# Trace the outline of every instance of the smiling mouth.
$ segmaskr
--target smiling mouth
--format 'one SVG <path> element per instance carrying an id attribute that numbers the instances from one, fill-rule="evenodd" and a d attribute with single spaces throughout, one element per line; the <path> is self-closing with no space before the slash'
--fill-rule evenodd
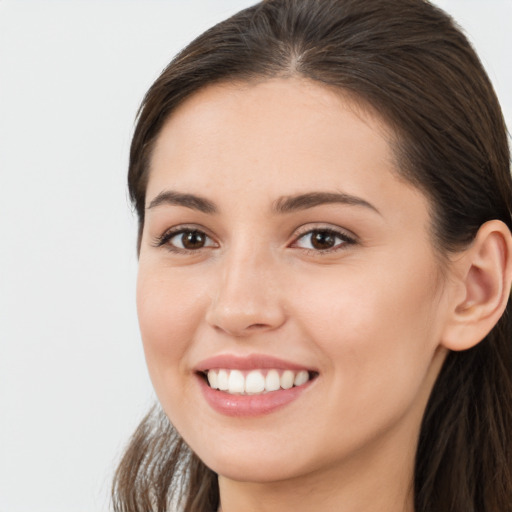
<path id="1" fill-rule="evenodd" d="M 272 369 L 244 371 L 233 369 L 210 369 L 201 373 L 211 389 L 222 391 L 232 395 L 259 395 L 302 386 L 318 376 L 317 372 L 302 370 L 297 371 Z"/>

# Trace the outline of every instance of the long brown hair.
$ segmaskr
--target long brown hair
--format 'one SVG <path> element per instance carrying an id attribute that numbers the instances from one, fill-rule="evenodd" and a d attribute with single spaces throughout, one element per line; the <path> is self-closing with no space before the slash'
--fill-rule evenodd
<path id="1" fill-rule="evenodd" d="M 479 227 L 488 220 L 500 219 L 511 228 L 512 190 L 507 134 L 500 107 L 489 79 L 470 44 L 448 15 L 424 0 L 267 0 L 243 11 L 205 32 L 177 55 L 149 90 L 140 109 L 131 148 L 128 180 L 131 197 L 139 218 L 139 243 L 144 221 L 144 202 L 152 148 L 166 119 L 181 102 L 206 85 L 218 82 L 292 76 L 305 77 L 343 90 L 376 109 L 397 134 L 393 149 L 403 177 L 423 191 L 430 200 L 434 243 L 441 252 L 458 251 L 472 241 Z M 432 392 L 421 427 L 415 470 L 415 512 L 503 512 L 512 510 L 512 326 L 509 303 L 506 312 L 489 335 L 473 349 L 449 354 Z M 142 422 L 133 437 L 114 477 L 113 500 L 115 512 L 165 512 L 173 502 L 188 512 L 213 512 L 219 504 L 217 477 L 189 449 L 157 406 Z"/>

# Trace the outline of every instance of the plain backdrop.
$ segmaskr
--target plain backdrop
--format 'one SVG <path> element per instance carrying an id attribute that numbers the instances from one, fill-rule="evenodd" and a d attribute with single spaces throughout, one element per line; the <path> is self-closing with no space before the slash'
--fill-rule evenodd
<path id="1" fill-rule="evenodd" d="M 32 0 L 0 0 L 0 512 L 101 512 L 109 510 L 108 496 L 113 468 L 129 436 L 154 399 L 144 362 L 135 313 L 136 222 L 127 198 L 125 183 L 127 156 L 135 113 L 144 93 L 175 52 L 209 26 L 253 2 L 244 0 Z M 508 0 L 438 0 L 438 4 L 454 15 L 475 45 L 499 95 L 508 123 L 512 127 L 512 2 Z"/>

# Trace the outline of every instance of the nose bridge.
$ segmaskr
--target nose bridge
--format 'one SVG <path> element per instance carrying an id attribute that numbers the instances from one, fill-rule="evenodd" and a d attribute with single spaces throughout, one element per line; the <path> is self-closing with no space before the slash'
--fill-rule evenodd
<path id="1" fill-rule="evenodd" d="M 254 244 L 254 240 L 242 240 L 231 247 L 221 259 L 216 289 L 212 297 L 207 320 L 214 327 L 235 336 L 244 336 L 256 331 L 274 329 L 280 326 L 284 321 L 284 312 L 279 290 L 277 261 L 269 249 Z"/>

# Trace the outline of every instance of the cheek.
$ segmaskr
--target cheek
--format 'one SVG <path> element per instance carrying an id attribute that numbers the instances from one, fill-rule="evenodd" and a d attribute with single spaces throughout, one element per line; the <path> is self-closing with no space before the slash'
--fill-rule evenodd
<path id="1" fill-rule="evenodd" d="M 314 279 L 301 280 L 303 291 L 297 303 L 300 309 L 295 316 L 299 318 L 309 339 L 314 339 L 318 348 L 326 357 L 326 364 L 334 377 L 332 393 L 352 397 L 354 420 L 359 416 L 362 408 L 374 410 L 385 400 L 396 401 L 397 407 L 403 407 L 403 402 L 412 400 L 424 382 L 439 341 L 439 327 L 435 319 L 441 316 L 436 312 L 439 302 L 435 282 L 436 270 L 432 262 L 409 257 L 379 258 L 375 265 L 364 266 L 364 272 L 359 271 L 356 265 L 335 272 L 331 275 L 316 275 Z"/>
<path id="2" fill-rule="evenodd" d="M 304 325 L 310 325 L 319 338 L 357 339 L 357 346 L 375 345 L 388 332 L 397 334 L 396 341 L 417 330 L 422 334 L 435 314 L 436 297 L 435 270 L 424 270 L 429 267 L 418 264 L 416 269 L 404 266 L 400 269 L 394 269 L 395 264 L 381 260 L 372 270 L 368 266 L 362 269 L 352 266 L 327 273 L 311 275 L 302 274 L 299 285 L 290 293 L 297 298 L 296 305 L 300 310 L 296 317 L 304 320 Z"/>
<path id="3" fill-rule="evenodd" d="M 156 269 L 148 268 L 140 263 L 137 284 L 137 308 L 140 328 L 148 369 L 156 391 L 157 395 L 161 396 L 160 390 L 169 379 L 174 380 L 185 371 L 184 365 L 185 361 L 184 357 L 195 335 L 195 330 L 203 318 L 200 295 L 200 288 L 205 286 L 196 279 L 189 279 L 184 282 L 179 273 L 166 271 L 160 268 Z"/>

